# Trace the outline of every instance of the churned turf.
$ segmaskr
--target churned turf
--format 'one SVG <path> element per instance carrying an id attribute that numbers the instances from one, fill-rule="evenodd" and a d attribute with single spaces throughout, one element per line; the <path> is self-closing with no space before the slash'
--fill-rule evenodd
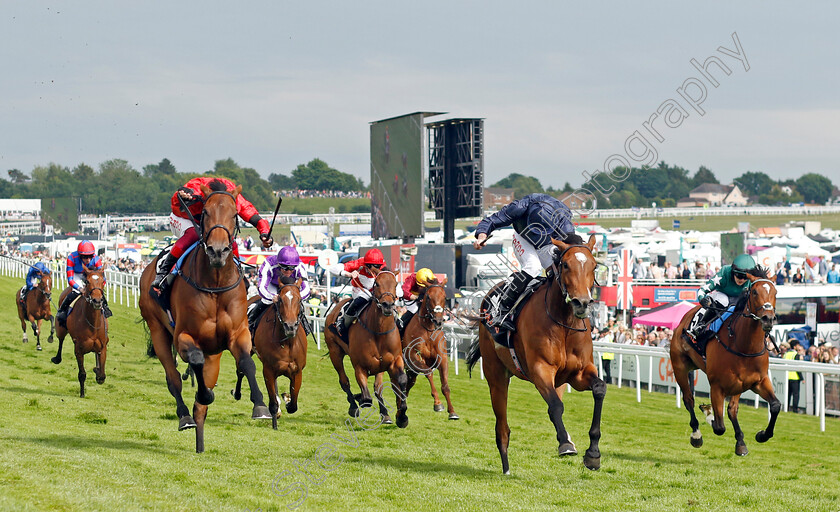
<path id="1" fill-rule="evenodd" d="M 554 430 L 546 414 L 547 407 L 530 384 L 515 380 L 510 392 L 511 476 L 503 476 L 494 438 L 494 422 L 486 383 L 475 376 L 452 375 L 452 397 L 461 421 L 447 421 L 445 413 L 433 413 L 427 382 L 419 382 L 409 400 L 410 425 L 403 430 L 387 425 L 366 431 L 347 421 L 347 406 L 330 363 L 311 342 L 298 413 L 281 417 L 278 431 L 272 431 L 269 421 L 250 420 L 250 401 L 235 402 L 229 393 L 235 381 L 232 358 L 227 354 L 207 421 L 205 454 L 194 453 L 194 431 L 177 432 L 174 402 L 166 388 L 160 362 L 145 357 L 145 338 L 138 311 L 113 304 L 106 383 L 93 383 L 92 356 L 88 356 L 87 398 L 79 399 L 72 344 L 65 345 L 64 362 L 58 367 L 49 362 L 57 347 L 42 340 L 45 350 L 36 353 L 33 341 L 23 345 L 12 302 L 18 281 L 0 276 L 0 288 L 7 300 L 0 317 L 0 510 L 45 510 L 278 511 L 296 507 L 302 510 L 468 510 L 738 511 L 837 510 L 840 422 L 829 418 L 826 432 L 820 432 L 817 418 L 781 413 L 774 438 L 762 446 L 752 438 L 766 423 L 767 411 L 742 405 L 740 417 L 751 453 L 743 459 L 735 456 L 731 426 L 721 439 L 704 423 L 705 446 L 691 449 L 686 411 L 675 408 L 674 396 L 644 393 L 639 405 L 632 389 L 609 386 L 604 406 L 601 471 L 592 472 L 583 468 L 581 456 L 558 459 Z M 585 450 L 592 407 L 591 393 L 567 393 L 565 421 L 581 453 Z M 188 386 L 185 394 L 191 404 L 193 392 Z"/>

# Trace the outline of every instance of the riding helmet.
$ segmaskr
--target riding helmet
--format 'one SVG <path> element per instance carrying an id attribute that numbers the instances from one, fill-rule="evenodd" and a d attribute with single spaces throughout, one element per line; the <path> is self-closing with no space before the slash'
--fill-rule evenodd
<path id="1" fill-rule="evenodd" d="M 384 257 L 381 251 L 377 249 L 371 249 L 367 251 L 364 257 L 364 265 L 379 265 L 381 266 L 385 264 Z"/>
<path id="2" fill-rule="evenodd" d="M 95 253 L 95 248 L 93 244 L 88 240 L 84 240 L 78 244 L 77 252 L 82 256 L 93 256 Z"/>

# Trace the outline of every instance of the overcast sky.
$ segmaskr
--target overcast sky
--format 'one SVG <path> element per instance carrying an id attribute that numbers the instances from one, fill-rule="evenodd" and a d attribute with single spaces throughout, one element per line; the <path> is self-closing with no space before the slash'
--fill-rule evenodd
<path id="1" fill-rule="evenodd" d="M 655 142 L 659 159 L 694 170 L 705 164 L 725 183 L 747 170 L 762 171 L 774 178 L 795 178 L 806 172 L 820 172 L 840 184 L 840 29 L 840 5 L 835 2 L 784 3 L 780 2 L 583 2 L 439 1 L 289 2 L 280 0 L 239 2 L 200 1 L 152 2 L 89 1 L 57 2 L 3 1 L 0 11 L 0 176 L 13 167 L 26 172 L 52 161 L 71 168 L 82 162 L 95 166 L 110 158 L 123 158 L 137 169 L 168 157 L 180 172 L 203 172 L 227 156 L 267 177 L 272 172 L 286 173 L 316 157 L 369 183 L 369 122 L 415 111 L 448 111 L 450 116 L 485 118 L 485 172 L 488 185 L 512 172 L 534 175 L 545 185 L 582 184 L 581 171 L 601 169 L 607 156 L 625 153 L 624 142 L 670 98 L 682 103 L 688 115 L 677 128 L 659 127 L 665 142 Z M 732 71 L 728 77 L 714 65 L 709 69 L 720 85 L 715 89 L 707 82 L 701 117 L 676 91 L 687 78 L 702 78 L 689 59 L 703 62 L 714 54 Z M 735 51 L 732 33 L 736 32 L 749 66 L 718 51 L 719 46 Z"/>

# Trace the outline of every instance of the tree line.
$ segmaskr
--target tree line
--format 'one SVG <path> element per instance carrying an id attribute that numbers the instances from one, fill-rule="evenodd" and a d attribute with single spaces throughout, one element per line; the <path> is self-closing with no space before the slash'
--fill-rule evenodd
<path id="1" fill-rule="evenodd" d="M 703 165 L 693 174 L 683 167 L 668 164 L 663 161 L 655 167 L 644 169 L 632 168 L 627 179 L 620 181 L 595 177 L 598 186 L 588 185 L 587 189 L 595 193 L 599 208 L 649 207 L 654 201 L 658 206 L 673 207 L 681 199 L 689 196 L 690 191 L 702 184 L 721 184 L 712 171 Z M 774 206 L 800 202 L 822 204 L 840 193 L 830 179 L 818 173 L 807 173 L 796 179 L 774 180 L 762 172 L 749 171 L 732 180 L 752 203 Z M 544 188 L 537 178 L 516 173 L 512 174 L 490 186 L 514 189 L 515 197 L 519 198 L 531 193 L 546 193 L 560 197 L 576 190 L 567 181 L 562 189 Z M 628 174 L 627 168 L 618 168 L 613 171 L 616 176 Z M 616 188 L 607 195 L 600 190 L 609 191 L 611 186 Z"/>
<path id="2" fill-rule="evenodd" d="M 158 163 L 147 165 L 138 171 L 123 159 L 114 159 L 103 162 L 96 169 L 84 163 L 71 168 L 54 163 L 44 166 L 36 166 L 29 175 L 17 169 L 7 170 L 9 180 L 0 178 L 0 198 L 48 198 L 71 197 L 80 199 L 81 213 L 100 214 L 167 213 L 170 209 L 170 201 L 174 192 L 190 179 L 203 175 L 214 175 L 226 178 L 243 187 L 243 195 L 261 211 L 272 210 L 277 202 L 272 191 L 294 189 L 345 191 L 366 191 L 364 183 L 359 178 L 332 168 L 325 162 L 317 158 L 298 166 L 288 175 L 272 173 L 266 181 L 254 168 L 242 167 L 230 158 L 216 161 L 212 170 L 204 173 L 179 172 L 169 159 L 165 158 Z"/>

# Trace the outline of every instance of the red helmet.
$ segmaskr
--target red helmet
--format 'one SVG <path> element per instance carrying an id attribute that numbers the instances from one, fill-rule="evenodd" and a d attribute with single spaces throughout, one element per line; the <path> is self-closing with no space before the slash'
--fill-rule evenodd
<path id="1" fill-rule="evenodd" d="M 382 252 L 377 249 L 371 249 L 367 251 L 364 257 L 364 265 L 377 265 L 384 266 L 385 264 L 384 258 Z"/>
<path id="2" fill-rule="evenodd" d="M 84 256 L 94 256 L 95 252 L 95 247 L 91 242 L 87 240 L 83 240 L 83 241 L 79 243 L 77 250 L 78 254 Z"/>

